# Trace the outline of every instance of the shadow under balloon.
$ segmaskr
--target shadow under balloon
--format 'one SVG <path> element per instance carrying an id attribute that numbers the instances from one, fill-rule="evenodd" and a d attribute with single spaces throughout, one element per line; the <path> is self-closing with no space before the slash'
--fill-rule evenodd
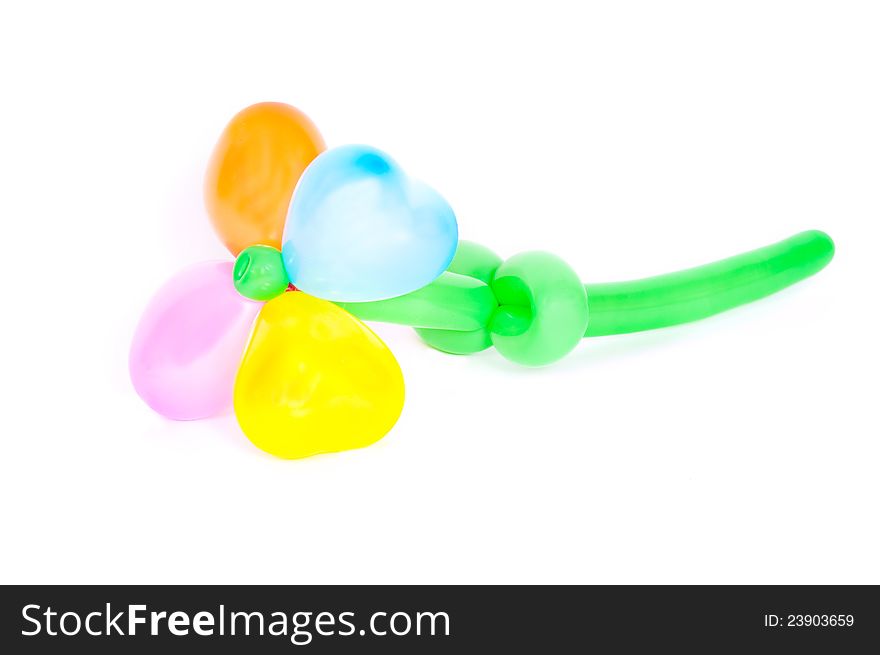
<path id="1" fill-rule="evenodd" d="M 683 340 L 692 340 L 700 334 L 720 333 L 725 328 L 736 329 L 731 325 L 724 325 L 730 322 L 730 317 L 710 317 L 696 322 L 648 331 L 625 334 L 586 338 L 570 353 L 562 359 L 547 366 L 535 367 L 527 367 L 505 359 L 492 348 L 470 356 L 476 365 L 507 373 L 516 372 L 520 375 L 539 376 L 554 372 L 576 371 L 608 364 L 618 360 L 623 360 L 650 351 L 672 346 Z"/>
<path id="2" fill-rule="evenodd" d="M 242 432 L 233 413 L 231 410 L 215 417 L 178 421 L 159 416 L 142 432 L 143 437 L 152 441 L 160 441 L 170 448 L 175 449 L 210 452 L 218 443 L 239 453 L 245 453 L 260 458 L 269 456 L 253 446 Z M 198 425 L 200 429 L 192 429 Z"/>
<path id="3" fill-rule="evenodd" d="M 693 335 L 694 331 L 705 331 L 704 327 L 691 324 L 638 333 L 587 338 L 567 357 L 558 363 L 557 370 L 561 371 L 605 364 L 635 356 L 648 351 L 670 346 Z"/>
<path id="4" fill-rule="evenodd" d="M 377 457 L 372 451 L 388 447 L 389 438 L 382 439 L 368 447 L 359 448 L 348 451 L 319 453 L 308 457 L 289 459 L 277 457 L 254 446 L 242 431 L 232 410 L 222 415 L 201 419 L 178 421 L 156 415 L 154 422 L 139 434 L 143 439 L 161 444 L 162 449 L 181 451 L 209 458 L 224 457 L 230 453 L 236 458 L 246 454 L 253 461 L 260 461 L 282 467 L 294 463 L 300 466 L 310 467 L 322 462 L 333 462 L 337 458 L 345 459 L 368 456 Z M 399 426 L 395 426 L 391 433 L 399 432 Z M 192 430 L 194 425 L 200 426 L 200 429 Z"/>

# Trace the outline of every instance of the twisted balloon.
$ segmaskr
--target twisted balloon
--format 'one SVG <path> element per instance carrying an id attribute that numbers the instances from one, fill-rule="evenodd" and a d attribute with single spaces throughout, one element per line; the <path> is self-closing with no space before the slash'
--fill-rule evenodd
<path id="1" fill-rule="evenodd" d="M 211 221 L 236 262 L 206 262 L 184 269 L 163 286 L 148 305 L 134 335 L 129 361 L 133 386 L 146 403 L 165 417 L 182 420 L 212 416 L 233 409 L 244 434 L 260 449 L 286 459 L 369 446 L 390 431 L 404 408 L 404 377 L 392 352 L 361 320 L 412 325 L 425 342 L 439 350 L 460 355 L 494 347 L 504 358 L 526 366 L 541 366 L 557 361 L 575 348 L 582 338 L 648 330 L 697 320 L 764 297 L 819 271 L 831 260 L 835 247 L 826 233 L 807 231 L 773 245 L 708 265 L 656 277 L 619 283 L 587 284 L 560 258 L 545 252 L 524 252 L 504 260 L 486 247 L 458 239 L 458 224 L 450 206 L 437 191 L 409 175 L 387 154 L 370 146 L 350 145 L 327 149 L 315 125 L 299 110 L 281 103 L 260 103 L 240 111 L 227 125 L 212 156 L 205 182 L 205 198 Z"/>
<path id="2" fill-rule="evenodd" d="M 641 280 L 584 285 L 570 266 L 552 254 L 537 251 L 521 253 L 505 261 L 486 247 L 462 240 L 448 269 L 431 283 L 411 293 L 386 300 L 338 304 L 361 319 L 414 326 L 423 340 L 438 350 L 456 354 L 471 354 L 493 346 L 506 358 L 522 365 L 539 366 L 555 362 L 573 349 L 582 338 L 650 330 L 695 321 L 765 297 L 818 272 L 833 259 L 834 243 L 823 231 L 806 231 L 769 246 L 699 267 Z M 279 252 L 264 245 L 243 250 L 236 263 L 236 288 L 246 297 L 264 300 L 267 287 L 280 294 L 288 288 Z M 262 266 L 246 266 L 241 262 L 262 261 Z"/>

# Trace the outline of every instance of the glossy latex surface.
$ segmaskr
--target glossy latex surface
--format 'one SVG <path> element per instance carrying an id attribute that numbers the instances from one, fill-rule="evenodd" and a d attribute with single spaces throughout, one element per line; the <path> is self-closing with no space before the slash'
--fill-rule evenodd
<path id="1" fill-rule="evenodd" d="M 244 298 L 233 289 L 232 262 L 205 262 L 185 269 L 169 280 L 156 294 L 147 306 L 137 327 L 130 351 L 129 364 L 131 380 L 137 392 L 150 407 L 166 417 L 179 420 L 191 420 L 217 415 L 231 409 L 235 376 L 252 326 L 261 304 Z"/>
<path id="2" fill-rule="evenodd" d="M 370 320 L 409 325 L 414 327 L 429 326 L 445 330 L 462 331 L 476 330 L 486 325 L 497 305 L 494 295 L 488 285 L 468 276 L 445 272 L 432 283 L 411 293 L 386 300 L 360 303 L 338 303 L 345 309 L 362 320 Z"/>
<path id="3" fill-rule="evenodd" d="M 242 430 L 257 447 L 281 458 L 300 458 L 316 454 L 364 447 L 380 439 L 393 427 L 402 409 L 404 398 L 404 384 L 401 370 L 387 346 L 361 322 L 336 305 L 297 291 L 285 293 L 266 303 L 258 317 L 235 383 L 234 403 L 236 415 Z"/>
<path id="4" fill-rule="evenodd" d="M 489 286 L 496 271 L 503 261 L 497 254 L 488 248 L 474 242 L 462 240 L 459 244 L 454 257 L 448 269 L 448 273 L 465 276 L 484 287 L 491 295 L 491 307 L 486 319 L 476 327 L 450 327 L 450 322 L 422 327 L 416 327 L 417 334 L 432 347 L 451 354 L 470 354 L 487 349 L 492 345 L 491 336 L 488 329 L 489 320 L 497 307 L 497 302 Z M 450 299 L 449 306 L 456 306 L 455 302 Z"/>
<path id="5" fill-rule="evenodd" d="M 385 153 L 367 146 L 351 145 L 328 150 L 315 159 L 302 176 L 293 196 L 283 236 L 282 254 L 289 279 L 298 288 L 312 295 L 339 302 L 360 302 L 386 299 L 402 295 L 427 285 L 444 271 L 455 253 L 457 242 L 457 224 L 453 211 L 438 193 L 423 183 L 412 179 Z"/>
<path id="6" fill-rule="evenodd" d="M 253 300 L 266 301 L 275 297 L 286 291 L 289 286 L 289 282 L 282 263 L 280 251 L 273 247 L 262 245 L 255 245 L 244 249 L 236 259 L 233 272 L 234 284 L 237 291 L 242 295 Z"/>
<path id="7" fill-rule="evenodd" d="M 213 152 L 206 175 L 204 192 L 206 207 L 215 229 L 226 247 L 235 255 L 248 246 L 262 244 L 280 248 L 282 231 L 293 191 L 303 171 L 316 156 L 326 148 L 315 125 L 302 112 L 289 105 L 272 102 L 255 104 L 239 112 L 225 128 Z"/>
<path id="8" fill-rule="evenodd" d="M 584 336 L 598 336 L 649 330 L 698 320 L 767 296 L 814 274 L 826 266 L 833 258 L 835 247 L 830 237 L 823 232 L 814 230 L 800 233 L 775 244 L 703 266 L 646 279 L 623 282 L 585 285 L 590 306 L 590 320 Z"/>
<path id="9" fill-rule="evenodd" d="M 557 361 L 573 349 L 580 341 L 588 323 L 587 295 L 576 273 L 561 259 L 549 253 L 537 251 L 517 254 L 502 263 L 495 272 L 490 285 L 495 294 L 499 307 L 493 315 L 488 327 L 493 345 L 507 359 L 524 365 L 541 366 Z"/>
<path id="10" fill-rule="evenodd" d="M 822 231 L 805 231 L 772 245 L 710 264 L 665 275 L 633 281 L 581 285 L 573 271 L 559 259 L 547 253 L 522 253 L 501 264 L 501 258 L 482 246 L 462 241 L 447 274 L 414 293 L 384 302 L 345 305 L 364 318 L 412 325 L 429 345 L 443 351 L 460 354 L 476 352 L 494 343 L 503 356 L 526 365 L 542 365 L 556 360 L 575 345 L 580 336 L 598 336 L 649 330 L 698 320 L 765 297 L 818 272 L 833 259 L 835 248 L 832 239 Z M 456 279 L 464 274 L 473 282 L 467 286 Z M 485 295 L 491 289 L 493 297 Z"/>

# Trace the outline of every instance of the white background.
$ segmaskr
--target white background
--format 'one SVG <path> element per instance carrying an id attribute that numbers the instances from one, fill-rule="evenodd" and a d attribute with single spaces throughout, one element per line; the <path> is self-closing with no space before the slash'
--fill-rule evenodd
<path id="1" fill-rule="evenodd" d="M 4 3 L 0 16 L 0 217 L 3 253 L 0 579 L 4 582 L 206 583 L 467 582 L 880 583 L 877 285 L 880 192 L 880 16 L 876 3 L 838 2 L 448 2 Z M 557 253 L 595 283 L 665 272 L 732 255 L 814 227 L 831 233 L 839 247 L 835 261 L 817 277 L 767 300 L 700 323 L 652 333 L 590 340 L 557 366 L 526 371 L 490 352 L 456 358 L 426 348 L 408 328 L 375 326 L 402 363 L 408 395 L 402 419 L 382 442 L 363 450 L 296 461 L 278 461 L 253 448 L 230 417 L 179 425 L 154 415 L 133 392 L 127 377 L 127 347 L 140 312 L 157 286 L 189 262 L 228 257 L 211 230 L 201 200 L 202 175 L 214 142 L 233 113 L 262 99 L 290 102 L 312 117 L 331 146 L 357 141 L 378 146 L 445 195 L 457 212 L 462 237 L 485 243 L 504 255 L 538 247 Z"/>

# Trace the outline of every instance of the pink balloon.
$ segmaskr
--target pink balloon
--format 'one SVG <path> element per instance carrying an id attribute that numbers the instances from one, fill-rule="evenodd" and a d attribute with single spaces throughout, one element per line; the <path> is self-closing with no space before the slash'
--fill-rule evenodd
<path id="1" fill-rule="evenodd" d="M 231 409 L 235 377 L 255 318 L 263 303 L 251 301 L 238 294 L 233 285 L 233 262 L 204 262 L 185 269 L 169 280 L 150 301 L 138 325 L 130 351 L 129 370 L 136 391 L 149 406 L 162 415 L 175 420 L 191 420 L 218 415 Z"/>

